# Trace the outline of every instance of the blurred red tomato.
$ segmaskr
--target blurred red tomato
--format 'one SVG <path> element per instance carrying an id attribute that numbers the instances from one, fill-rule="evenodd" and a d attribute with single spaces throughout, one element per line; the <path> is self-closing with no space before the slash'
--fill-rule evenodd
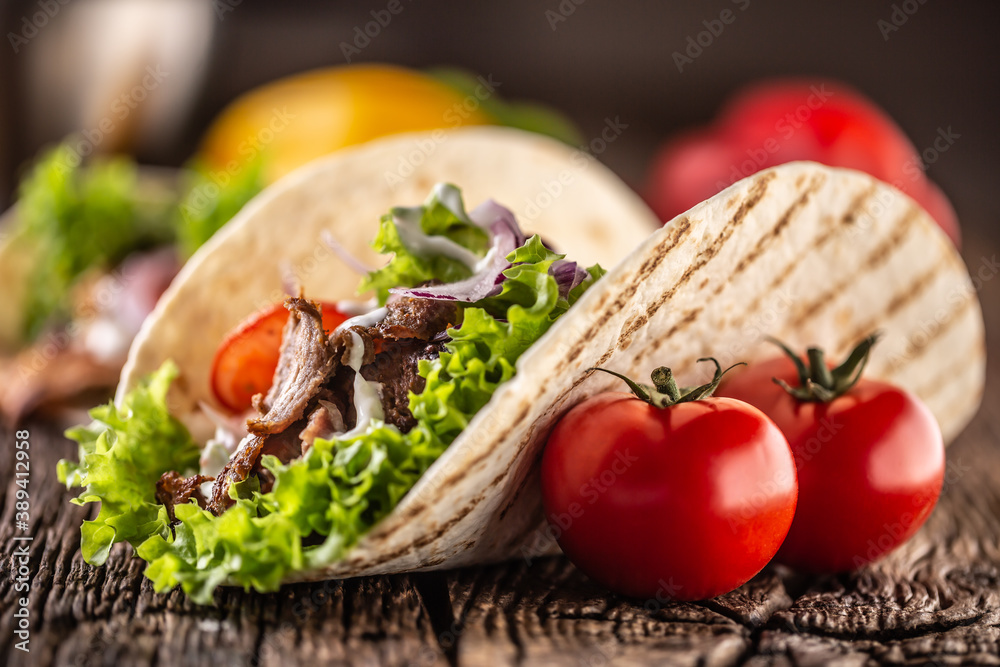
<path id="1" fill-rule="evenodd" d="M 824 81 L 780 80 L 754 85 L 731 99 L 712 126 L 687 132 L 667 142 L 655 158 L 647 182 L 646 200 L 665 222 L 734 183 L 762 169 L 797 160 L 807 160 L 864 171 L 904 191 L 925 208 L 958 246 L 960 235 L 956 214 L 944 194 L 927 179 L 920 155 L 896 123 L 868 99 L 844 85 Z"/>

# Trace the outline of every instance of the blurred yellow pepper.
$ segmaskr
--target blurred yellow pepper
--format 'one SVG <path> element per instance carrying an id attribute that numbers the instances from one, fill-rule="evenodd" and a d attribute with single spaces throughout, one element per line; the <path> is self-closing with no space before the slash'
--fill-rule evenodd
<path id="1" fill-rule="evenodd" d="M 282 79 L 249 92 L 232 102 L 217 118 L 205 135 L 199 156 L 210 168 L 233 172 L 262 153 L 266 156 L 263 179 L 269 184 L 300 165 L 339 149 L 395 133 L 487 124 L 514 125 L 564 138 L 574 136 L 569 124 L 555 112 L 529 105 L 504 105 L 493 95 L 497 84 L 486 77 L 476 79 L 453 72 L 440 78 L 405 68 L 383 65 L 354 65 L 317 70 Z"/>

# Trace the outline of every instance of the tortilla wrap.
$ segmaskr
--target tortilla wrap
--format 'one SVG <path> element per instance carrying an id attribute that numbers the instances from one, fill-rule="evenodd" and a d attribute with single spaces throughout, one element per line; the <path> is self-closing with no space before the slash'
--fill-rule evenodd
<path id="1" fill-rule="evenodd" d="M 985 371 L 984 333 L 980 307 L 966 269 L 954 247 L 926 213 L 904 194 L 864 174 L 807 163 L 791 163 L 751 175 L 650 234 L 519 359 L 516 377 L 501 386 L 460 436 L 397 506 L 335 565 L 289 578 L 307 580 L 452 567 L 536 555 L 557 549 L 544 532 L 537 472 L 542 445 L 555 420 L 571 406 L 600 391 L 623 388 L 618 380 L 587 369 L 600 366 L 643 379 L 655 365 L 670 365 L 684 385 L 704 380 L 709 370 L 695 360 L 713 354 L 724 364 L 775 355 L 777 349 L 760 341 L 768 334 L 799 348 L 815 343 L 840 356 L 874 328 L 884 332 L 866 373 L 910 388 L 926 402 L 941 425 L 946 441 L 952 440 L 978 408 Z M 380 213 L 396 203 L 419 201 L 435 180 L 449 180 L 462 188 L 470 205 L 490 196 L 525 216 L 525 204 L 563 169 L 569 169 L 570 150 L 546 140 L 492 128 L 452 135 L 395 191 L 383 178 L 420 138 L 408 137 L 378 142 L 309 166 L 262 195 L 192 260 L 161 302 L 133 347 L 120 389 L 127 389 L 166 359 L 173 358 L 181 368 L 174 414 L 185 417 L 198 400 L 210 400 L 207 382 L 208 363 L 222 334 L 260 303 L 279 299 L 279 258 L 300 262 L 316 250 L 321 229 L 330 229 L 346 247 L 372 261 L 363 251 Z M 526 229 L 540 231 L 583 262 L 613 259 L 648 229 L 651 214 L 604 169 L 592 162 L 537 218 L 521 217 Z M 299 277 L 311 298 L 347 297 L 356 281 L 335 258 L 300 267 Z"/>

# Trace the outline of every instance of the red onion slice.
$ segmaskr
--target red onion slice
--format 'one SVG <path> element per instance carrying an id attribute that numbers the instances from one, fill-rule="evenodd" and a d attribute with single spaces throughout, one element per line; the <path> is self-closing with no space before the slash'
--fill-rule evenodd
<path id="1" fill-rule="evenodd" d="M 418 298 L 467 302 L 471 303 L 499 293 L 505 277 L 502 272 L 511 266 L 505 257 L 525 243 L 526 239 L 511 211 L 489 199 L 472 211 L 469 216 L 477 225 L 489 230 L 491 237 L 491 245 L 487 255 L 477 263 L 473 275 L 464 280 L 447 284 L 410 288 L 391 288 L 389 293 Z"/>

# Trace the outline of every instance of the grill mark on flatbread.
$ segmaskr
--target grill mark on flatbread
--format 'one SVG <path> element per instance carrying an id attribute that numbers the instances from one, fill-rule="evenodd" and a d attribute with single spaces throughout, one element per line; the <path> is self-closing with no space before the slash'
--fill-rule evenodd
<path id="1" fill-rule="evenodd" d="M 501 521 L 509 510 L 515 503 L 532 478 L 530 471 L 531 468 L 538 468 L 541 464 L 543 449 L 539 447 L 529 468 L 529 472 L 525 474 L 508 501 L 498 515 Z M 519 454 L 534 438 L 535 428 L 533 426 L 519 444 L 518 449 Z M 562 395 L 566 396 L 568 392 Z"/>
<path id="2" fill-rule="evenodd" d="M 483 453 L 464 463 L 462 470 L 453 474 L 449 477 L 443 480 L 441 484 L 436 488 L 439 490 L 446 490 L 458 483 L 464 478 L 466 473 L 494 453 L 495 447 L 491 446 L 484 449 Z M 516 416 L 506 430 L 502 432 L 499 438 L 493 438 L 494 445 L 508 436 L 510 432 L 516 430 L 527 417 L 531 407 L 529 403 L 524 403 Z"/>
<path id="3" fill-rule="evenodd" d="M 826 174 L 819 173 L 812 178 L 808 186 L 793 202 L 782 215 L 777 223 L 768 233 L 758 239 L 753 249 L 742 258 L 727 280 L 719 283 L 713 294 L 718 295 L 724 288 L 732 283 L 746 268 L 760 257 L 772 243 L 776 240 L 791 221 L 796 213 L 807 204 L 811 196 L 822 187 L 826 180 Z M 801 186 L 802 174 L 796 182 L 796 186 Z"/>
<path id="4" fill-rule="evenodd" d="M 954 369 L 950 368 L 945 368 L 939 374 L 926 384 L 919 387 L 914 390 L 915 392 L 922 400 L 927 401 L 937 396 L 943 389 L 947 387 L 958 377 Z"/>
<path id="5" fill-rule="evenodd" d="M 961 321 L 962 317 L 977 301 L 973 298 L 966 298 L 958 307 L 950 311 L 944 320 L 940 322 L 929 335 L 923 336 L 921 342 L 916 342 L 910 338 L 903 354 L 899 355 L 888 367 L 889 372 L 895 372 L 906 364 L 912 363 L 922 355 L 931 345 L 935 341 L 946 333 L 952 326 Z"/>
<path id="6" fill-rule="evenodd" d="M 493 446 L 485 447 L 483 453 L 470 461 L 464 463 L 462 470 L 454 473 L 445 478 L 435 488 L 436 495 L 443 496 L 444 492 L 464 479 L 466 473 L 476 465 L 494 453 L 496 443 L 506 438 L 510 431 L 514 431 L 527 416 L 531 405 L 523 404 L 521 410 L 508 429 L 501 434 L 499 438 L 493 438 Z M 460 511 L 461 516 L 465 516 L 475 508 L 484 496 L 485 492 L 500 482 L 507 474 L 506 470 L 483 489 L 481 493 Z M 406 517 L 414 517 L 426 508 L 428 504 L 424 503 L 408 506 L 403 514 Z M 390 530 L 373 537 L 372 543 L 376 544 L 390 536 L 395 530 Z M 450 521 L 447 526 L 454 525 Z M 385 562 L 381 560 L 377 562 Z"/>
<path id="7" fill-rule="evenodd" d="M 600 297 L 596 305 L 596 310 L 602 309 L 606 303 L 610 295 L 609 291 L 605 291 Z"/>
<path id="8" fill-rule="evenodd" d="M 721 281 L 713 291 L 713 296 L 718 296 L 725 287 L 732 284 L 739 274 L 763 254 L 769 245 L 777 239 L 783 229 L 787 226 L 798 209 L 804 206 L 812 195 L 825 183 L 826 175 L 818 174 L 782 215 L 778 223 L 764 236 L 760 238 L 755 246 L 747 255 L 743 257 L 730 275 L 725 281 Z M 653 352 L 667 339 L 686 328 L 693 323 L 704 307 L 698 307 L 689 312 L 664 335 L 656 340 L 653 346 Z M 634 330 L 646 322 L 685 281 L 686 275 L 667 293 L 658 298 L 648 309 L 644 316 L 635 326 L 628 329 L 629 337 Z M 695 271 L 712 259 L 731 234 L 732 222 L 707 251 L 704 263 L 695 266 Z M 707 278 L 702 282 L 701 289 L 708 282 Z M 620 345 L 623 341 L 624 336 L 618 340 Z M 729 234 L 725 235 L 726 230 Z"/>
<path id="9" fill-rule="evenodd" d="M 824 184 L 825 176 L 821 179 L 815 178 L 809 189 L 800 196 L 785 213 L 777 226 L 765 237 L 759 240 L 755 248 L 740 264 L 727 281 L 720 283 L 714 293 L 715 297 L 741 271 L 764 251 L 763 241 L 775 238 L 780 232 L 782 227 L 786 226 L 795 210 L 805 204 L 810 196 Z M 746 311 L 752 313 L 758 309 L 764 296 L 770 296 L 791 274 L 805 256 L 821 248 L 837 233 L 836 226 L 830 226 L 824 233 L 816 237 L 805 252 L 796 260 L 788 264 L 770 284 L 766 294 L 759 295 Z M 841 217 L 841 222 L 852 220 L 867 199 L 871 197 L 877 189 L 874 183 L 854 197 L 846 212 Z M 657 351 L 674 333 L 683 328 L 676 325 L 667 335 L 654 339 L 650 346 L 652 352 Z M 676 369 L 679 374 L 692 369 L 686 366 Z M 816 304 L 811 304 L 808 308 L 813 308 Z M 690 324 L 690 320 L 683 325 Z"/>
<path id="10" fill-rule="evenodd" d="M 928 289 L 947 266 L 945 262 L 940 262 L 921 274 L 909 284 L 895 294 L 884 310 L 864 325 L 857 328 L 847 338 L 846 342 L 841 342 L 841 349 L 846 349 L 876 329 L 881 321 L 887 320 L 911 302 L 919 297 Z"/>
<path id="11" fill-rule="evenodd" d="M 441 564 L 447 560 L 449 556 L 441 556 L 429 560 L 421 567 L 431 568 Z M 458 546 L 461 547 L 461 545 Z"/>
<path id="12" fill-rule="evenodd" d="M 498 438 L 494 438 L 491 445 L 484 448 L 483 452 L 470 461 L 464 461 L 461 470 L 448 475 L 434 488 L 435 494 L 440 495 L 463 480 L 467 472 L 494 453 L 496 444 L 506 438 L 510 431 L 516 429 L 527 416 L 531 406 L 523 403 L 520 411 L 512 423 Z M 402 518 L 413 518 L 427 507 L 426 502 L 408 505 L 400 513 Z"/>
<path id="13" fill-rule="evenodd" d="M 896 223 L 893 233 L 887 241 L 879 245 L 866 259 L 861 272 L 869 271 L 885 263 L 892 253 L 905 239 L 914 221 L 921 211 L 914 206 L 910 206 Z"/>
<path id="14" fill-rule="evenodd" d="M 579 348 L 586 344 L 600 326 L 616 312 L 622 308 L 628 300 L 632 298 L 640 285 L 651 275 L 668 254 L 675 248 L 691 229 L 690 220 L 685 217 L 679 221 L 671 231 L 670 236 L 662 242 L 658 246 L 643 263 L 639 270 L 616 300 L 612 307 L 604 311 L 603 317 L 597 319 L 597 323 L 584 335 Z M 633 332 L 648 322 L 649 313 L 640 312 L 624 326 L 618 340 L 617 346 L 626 348 Z M 573 359 L 580 353 L 575 349 L 576 354 Z"/>
<path id="15" fill-rule="evenodd" d="M 896 233 L 870 254 L 866 262 L 867 267 L 873 268 L 888 257 L 883 246 L 895 246 L 902 242 L 902 236 L 909 227 L 909 222 L 915 210 L 910 209 L 899 221 Z M 864 204 L 876 191 L 878 185 L 874 183 L 854 197 L 846 212 L 841 215 L 841 223 L 852 221 Z M 789 264 L 770 284 L 766 295 L 758 296 L 746 311 L 752 313 L 758 309 L 764 296 L 770 296 L 791 274 L 802 259 L 797 259 Z M 825 245 L 837 232 L 837 227 L 831 226 L 822 234 L 814 238 L 807 251 L 799 257 L 803 257 Z M 836 290 L 832 290 L 821 299 L 805 306 L 806 312 L 811 315 L 818 311 L 829 300 L 830 294 L 834 294 L 846 285 L 846 283 Z M 676 325 L 667 336 L 659 337 L 652 342 L 651 346 L 653 353 L 660 348 L 677 330 Z M 678 375 L 682 375 L 693 368 L 689 363 L 675 369 Z M 796 200 L 783 217 L 786 218 L 801 203 Z M 792 328 L 801 324 L 806 318 L 799 316 Z M 726 284 L 730 284 L 728 279 L 716 289 L 716 296 Z M 764 238 L 774 238 L 770 235 Z M 814 192 L 816 188 L 809 188 Z M 730 279 L 735 276 L 736 271 Z"/>
<path id="16" fill-rule="evenodd" d="M 530 426 L 524 436 L 522 436 L 517 445 L 515 454 L 512 460 L 517 460 L 523 450 L 531 443 L 536 440 L 535 436 L 538 423 L 545 417 L 542 415 Z M 523 490 L 532 476 L 528 473 L 520 482 L 511 500 L 505 507 L 501 514 L 501 519 Z M 509 467 L 499 474 L 486 488 L 492 488 L 507 478 L 511 472 L 511 468 Z M 535 457 L 536 460 L 535 465 L 539 465 L 541 454 L 540 448 Z M 566 396 L 569 392 L 565 392 L 562 396 Z M 553 423 L 546 426 L 551 427 Z"/>
<path id="17" fill-rule="evenodd" d="M 633 333 L 642 326 L 685 284 L 711 261 L 728 241 L 747 215 L 766 194 L 767 188 L 774 176 L 772 172 L 766 177 L 761 179 L 753 186 L 744 202 L 708 248 L 700 253 L 696 262 L 685 270 L 677 282 L 659 296 L 652 303 L 647 305 L 645 312 L 638 316 L 624 328 L 618 339 L 618 346 L 627 346 Z M 638 279 L 622 294 L 616 302 L 624 306 L 624 302 L 633 295 L 641 281 Z M 583 338 L 589 340 L 600 324 L 593 327 Z M 602 322 L 612 316 L 613 312 L 606 312 L 604 317 L 598 321 Z M 642 266 L 645 266 L 655 259 L 657 264 L 660 257 L 652 257 Z"/>
<path id="18" fill-rule="evenodd" d="M 557 415 L 562 412 L 562 407 L 566 401 L 568 401 L 572 393 L 584 382 L 591 377 L 592 373 L 584 373 L 575 379 L 567 389 L 561 393 L 559 397 L 554 400 L 549 409 L 548 414 Z"/>
<path id="19" fill-rule="evenodd" d="M 840 216 L 839 225 L 832 224 L 824 230 L 822 234 L 815 237 L 807 249 L 798 257 L 783 268 L 770 283 L 767 290 L 756 297 L 747 310 L 752 313 L 758 310 L 763 299 L 771 295 L 784 283 L 807 256 L 819 250 L 829 242 L 837 233 L 841 231 L 840 226 L 847 224 L 852 224 L 858 212 L 869 198 L 875 193 L 877 185 L 873 182 L 853 198 L 846 211 Z"/>
<path id="20" fill-rule="evenodd" d="M 637 288 L 655 269 L 661 260 L 673 250 L 689 232 L 691 228 L 689 219 L 685 217 L 679 220 L 671 227 L 669 236 L 651 251 L 651 255 L 643 264 L 637 273 L 630 281 L 626 289 L 629 298 L 633 295 Z M 591 327 L 585 335 L 581 337 L 580 341 L 569 350 L 556 370 L 557 373 L 563 371 L 577 359 L 600 325 L 600 323 Z M 596 322 L 601 323 L 622 307 L 625 300 L 622 294 L 611 307 L 605 309 L 603 318 L 594 317 Z M 606 292 L 602 296 L 594 310 L 599 312 L 604 306 L 611 292 Z"/>
<path id="21" fill-rule="evenodd" d="M 713 292 L 713 296 L 718 296 L 725 287 L 733 283 L 736 277 L 765 252 L 767 248 L 780 234 L 783 229 L 789 224 L 797 210 L 804 206 L 812 195 L 825 183 L 826 175 L 820 174 L 813 178 L 808 188 L 798 196 L 781 217 L 779 221 L 766 236 L 760 238 L 754 248 L 744 257 L 726 280 L 720 282 Z M 655 352 L 661 346 L 673 335 L 681 331 L 694 322 L 704 308 L 700 307 L 689 312 L 664 335 L 656 338 L 651 345 L 651 351 Z M 649 308 L 647 315 L 651 316 L 676 290 L 676 286 L 670 292 L 658 298 Z M 786 276 L 798 265 L 798 260 L 786 267 Z M 708 282 L 708 277 L 701 284 L 699 289 L 703 289 Z M 755 308 L 751 307 L 748 312 L 753 312 Z M 759 297 L 753 306 L 758 305 Z"/>
<path id="22" fill-rule="evenodd" d="M 652 273 L 666 255 L 670 253 L 688 233 L 691 229 L 691 224 L 689 218 L 685 217 L 676 222 L 670 229 L 670 234 L 651 252 L 649 257 L 642 264 L 630 286 L 633 286 L 645 279 Z"/>
<path id="23" fill-rule="evenodd" d="M 390 552 L 380 554 L 376 557 L 368 560 L 368 565 L 378 565 L 398 558 L 414 550 L 422 548 L 432 543 L 466 517 L 485 497 L 487 489 L 483 489 L 479 494 L 460 509 L 450 519 L 433 531 L 424 534 L 413 541 Z M 391 530 L 380 534 L 370 541 L 370 545 L 374 547 L 389 537 L 395 531 Z M 353 564 L 348 559 L 347 564 Z M 357 559 L 353 563 L 358 563 Z"/>
<path id="24" fill-rule="evenodd" d="M 846 212 L 841 217 L 841 223 L 845 225 L 852 225 L 856 222 L 858 213 L 862 208 L 864 203 L 877 191 L 878 185 L 877 181 L 871 180 L 868 186 L 857 195 L 851 202 Z"/>
<path id="25" fill-rule="evenodd" d="M 789 263 L 775 279 L 771 281 L 766 293 L 756 297 L 746 312 L 751 314 L 759 309 L 764 296 L 773 294 L 800 264 L 802 258 L 826 245 L 838 233 L 838 227 L 830 226 L 827 230 L 815 238 L 799 259 Z M 876 191 L 877 185 L 873 183 L 853 198 L 847 210 L 840 217 L 841 224 L 852 221 L 864 204 Z M 663 336 L 655 339 L 650 346 L 653 353 L 668 341 L 669 336 Z M 679 377 L 694 369 L 694 364 L 684 364 L 674 369 Z M 816 302 L 805 307 L 813 314 L 824 303 Z M 720 284 L 725 286 L 728 282 Z M 721 291 L 717 289 L 716 294 Z"/>
<path id="26" fill-rule="evenodd" d="M 837 295 L 841 293 L 852 283 L 857 281 L 861 276 L 874 270 L 890 258 L 894 250 L 898 249 L 906 239 L 912 223 L 919 212 L 916 208 L 911 206 L 894 224 L 892 233 L 869 253 L 858 270 L 848 277 L 821 294 L 811 303 L 802 308 L 797 315 L 790 319 L 789 326 L 793 330 L 798 328 L 824 307 L 832 303 Z"/>
<path id="27" fill-rule="evenodd" d="M 697 307 L 685 314 L 683 318 L 672 326 L 670 330 L 661 338 L 667 339 L 684 329 L 697 319 L 698 315 L 703 311 L 703 307 Z"/>
<path id="28" fill-rule="evenodd" d="M 395 559 L 415 549 L 420 549 L 437 540 L 445 533 L 467 517 L 485 498 L 490 490 L 497 485 L 507 477 L 509 470 L 505 469 L 489 483 L 483 487 L 478 495 L 470 500 L 463 506 L 446 522 L 433 531 L 427 533 L 410 543 L 386 554 L 380 554 L 376 558 L 369 560 L 369 565 L 378 565 Z M 391 536 L 394 530 L 389 530 L 373 538 L 370 543 L 373 547 Z"/>

